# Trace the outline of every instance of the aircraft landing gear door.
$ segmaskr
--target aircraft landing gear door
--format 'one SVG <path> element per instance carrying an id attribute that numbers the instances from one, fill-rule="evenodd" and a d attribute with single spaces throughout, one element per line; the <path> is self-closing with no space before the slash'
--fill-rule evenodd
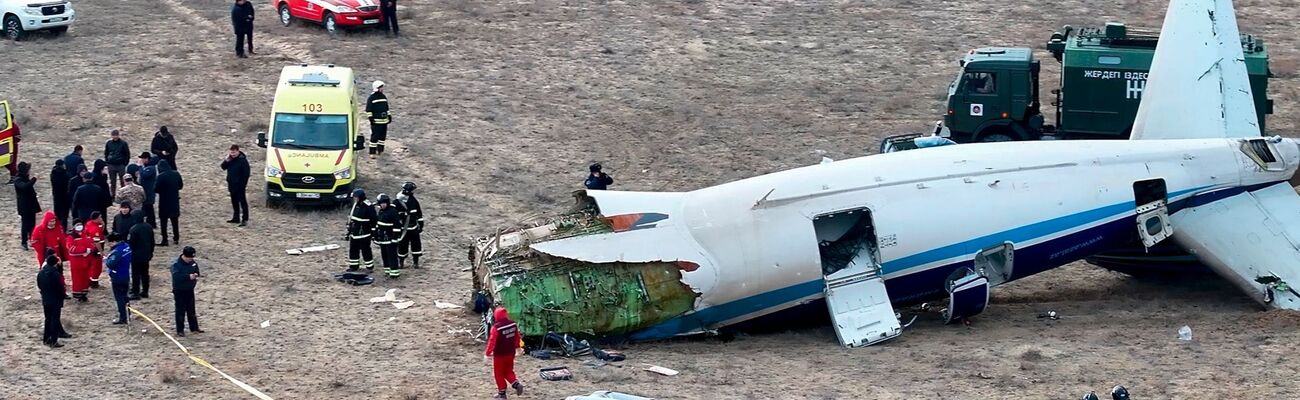
<path id="1" fill-rule="evenodd" d="M 1149 180 L 1137 181 L 1133 183 L 1137 215 L 1136 222 L 1138 231 L 1145 247 L 1149 248 L 1170 236 L 1173 230 L 1168 214 L 1167 205 L 1167 188 L 1163 179 L 1153 179 Z"/>
<path id="2" fill-rule="evenodd" d="M 825 294 L 834 327 L 841 344 L 847 347 L 863 347 L 901 335 L 901 326 L 895 314 L 882 278 L 878 246 L 874 228 L 869 210 L 861 208 L 817 216 L 813 221 L 817 238 L 821 264 L 826 282 Z"/>

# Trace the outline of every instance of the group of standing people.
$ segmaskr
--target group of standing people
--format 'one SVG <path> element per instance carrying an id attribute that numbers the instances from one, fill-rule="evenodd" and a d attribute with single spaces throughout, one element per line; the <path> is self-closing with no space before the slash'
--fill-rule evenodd
<path id="1" fill-rule="evenodd" d="M 54 208 L 47 210 L 40 206 L 36 186 L 39 178 L 33 176 L 30 163 L 19 163 L 14 181 L 17 210 L 22 221 L 20 247 L 33 249 L 41 269 L 37 279 L 46 316 L 43 342 L 53 347 L 61 347 L 57 339 L 70 337 L 63 329 L 59 320 L 64 300 L 89 301 L 91 289 L 100 287 L 99 278 L 107 268 L 118 313 L 114 324 L 125 324 L 127 302 L 150 297 L 150 266 L 156 246 L 168 246 L 167 224 L 174 226 L 172 240 L 179 244 L 179 203 L 183 180 L 174 166 L 179 145 L 165 126 L 156 132 L 147 151 L 133 157 L 128 143 L 118 130 L 111 131 L 104 147 L 104 156 L 87 167 L 83 146 L 77 145 L 69 155 L 55 161 L 49 177 Z M 178 332 L 183 318 L 189 320 L 192 331 L 199 331 L 193 313 L 193 287 L 198 275 L 193 248 L 186 246 L 173 265 L 173 291 L 176 295 Z M 161 225 L 162 243 L 155 243 L 154 229 Z M 43 217 L 38 226 L 34 217 L 44 209 Z M 71 279 L 64 277 L 65 264 Z M 116 207 L 110 219 L 109 207 Z"/>
<path id="2" fill-rule="evenodd" d="M 384 194 L 377 195 L 375 203 L 368 202 L 366 194 L 361 188 L 353 191 L 354 204 L 350 212 L 345 236 L 349 244 L 349 256 L 347 267 L 349 272 L 358 272 L 363 265 L 367 272 L 373 272 L 374 262 L 372 243 L 379 245 L 385 275 L 391 278 L 399 278 L 407 257 L 411 258 L 413 268 L 420 268 L 419 261 L 423 253 L 422 242 L 420 236 L 424 227 L 423 209 L 415 195 L 416 185 L 412 182 L 405 182 L 395 200 Z"/>

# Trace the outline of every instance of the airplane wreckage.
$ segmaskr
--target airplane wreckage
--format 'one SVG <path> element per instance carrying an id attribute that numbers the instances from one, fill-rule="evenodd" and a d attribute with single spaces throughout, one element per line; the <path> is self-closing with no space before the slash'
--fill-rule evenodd
<path id="1" fill-rule="evenodd" d="M 1110 250 L 1175 243 L 1262 304 L 1272 308 L 1300 309 L 1300 295 L 1289 284 L 1300 284 L 1300 198 L 1288 183 L 1300 164 L 1297 140 L 1260 136 L 1234 13 L 1230 0 L 1172 0 L 1130 141 L 1092 140 L 975 143 L 887 153 L 793 169 L 686 192 L 578 191 L 573 211 L 479 238 L 470 254 L 476 292 L 509 309 L 526 337 L 558 332 L 644 341 L 706 332 L 825 298 L 837 337 L 844 346 L 866 346 L 897 336 L 903 331 L 894 307 L 947 297 L 944 319 L 951 323 L 983 312 L 993 287 Z"/>

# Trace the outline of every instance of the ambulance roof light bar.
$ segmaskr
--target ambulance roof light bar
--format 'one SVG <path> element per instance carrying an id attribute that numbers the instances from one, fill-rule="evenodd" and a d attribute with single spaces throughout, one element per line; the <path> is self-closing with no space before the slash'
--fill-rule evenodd
<path id="1" fill-rule="evenodd" d="M 324 73 L 316 72 L 318 73 L 306 73 L 299 79 L 291 79 L 287 82 L 292 86 L 324 86 L 337 87 L 341 82 L 337 80 L 332 80 Z"/>

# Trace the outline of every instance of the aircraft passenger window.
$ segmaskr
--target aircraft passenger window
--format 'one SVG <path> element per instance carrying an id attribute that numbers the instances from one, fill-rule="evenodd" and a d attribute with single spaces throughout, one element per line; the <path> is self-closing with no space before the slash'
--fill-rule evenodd
<path id="1" fill-rule="evenodd" d="M 1105 65 L 1117 65 L 1121 63 L 1121 58 L 1117 56 L 1099 56 L 1097 63 Z"/>
<path id="2" fill-rule="evenodd" d="M 1160 234 L 1163 229 L 1164 225 L 1162 220 L 1158 218 L 1148 218 L 1144 223 L 1148 234 L 1154 236 Z"/>
<path id="3" fill-rule="evenodd" d="M 966 72 L 964 79 L 966 82 L 966 90 L 968 94 L 976 94 L 981 95 L 996 94 L 996 81 L 994 73 L 980 72 Z"/>

